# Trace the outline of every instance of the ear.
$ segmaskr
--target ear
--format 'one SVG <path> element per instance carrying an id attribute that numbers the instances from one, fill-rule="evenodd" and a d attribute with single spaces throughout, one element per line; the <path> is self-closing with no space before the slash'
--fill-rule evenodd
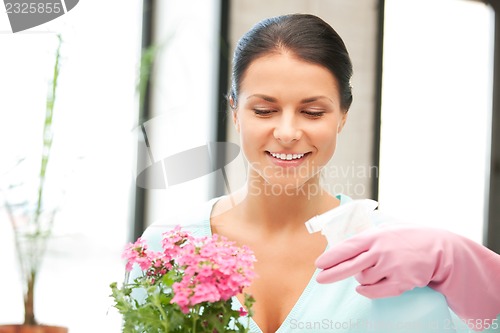
<path id="1" fill-rule="evenodd" d="M 232 117 L 233 123 L 238 133 L 240 132 L 240 124 L 239 122 L 237 108 L 234 107 L 234 101 L 232 97 L 229 97 L 229 102 L 231 107 Z"/>
<path id="2" fill-rule="evenodd" d="M 230 112 L 232 112 L 232 115 L 233 123 L 235 126 L 237 132 L 240 133 L 240 125 L 238 117 L 238 112 L 234 109 Z"/>
<path id="3" fill-rule="evenodd" d="M 346 122 L 348 113 L 347 111 L 342 111 L 342 115 L 339 124 L 338 123 L 337 133 L 340 133 L 342 130 Z"/>

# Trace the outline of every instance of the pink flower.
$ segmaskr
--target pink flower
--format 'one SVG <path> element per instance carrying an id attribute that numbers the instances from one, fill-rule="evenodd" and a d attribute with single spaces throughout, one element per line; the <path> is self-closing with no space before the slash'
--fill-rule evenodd
<path id="1" fill-rule="evenodd" d="M 139 238 L 135 243 L 129 243 L 126 247 L 121 257 L 127 260 L 126 267 L 126 271 L 131 271 L 134 263 L 139 265 L 142 270 L 146 270 L 151 264 L 151 260 L 147 253 L 147 245 L 143 239 Z"/>
<path id="2" fill-rule="evenodd" d="M 213 271 L 212 267 L 208 264 L 204 264 L 198 269 L 198 273 L 199 277 L 204 278 L 208 278 L 206 279 L 213 277 Z"/>
<path id="3" fill-rule="evenodd" d="M 249 313 L 242 307 L 240 307 L 239 311 L 239 315 L 241 316 L 245 316 Z"/>
<path id="4" fill-rule="evenodd" d="M 253 265 L 255 258 L 249 248 L 239 248 L 225 238 L 215 235 L 211 237 L 203 237 L 196 239 L 190 239 L 185 242 L 175 237 L 170 238 L 183 246 L 177 253 L 176 262 L 183 271 L 183 279 L 176 287 L 174 292 L 182 290 L 182 294 L 173 298 L 172 302 L 179 301 L 181 305 L 192 306 L 205 302 L 215 302 L 221 300 L 226 300 L 242 292 L 243 288 L 249 286 L 254 276 L 253 271 Z M 169 251 L 175 247 L 172 246 Z"/>
<path id="5" fill-rule="evenodd" d="M 163 233 L 162 246 L 163 251 L 165 255 L 171 258 L 178 256 L 179 252 L 184 244 L 193 240 L 193 237 L 187 232 L 183 231 L 179 225 L 178 225 L 171 230 Z"/>
<path id="6" fill-rule="evenodd" d="M 185 314 L 189 312 L 189 297 L 191 293 L 190 290 L 186 289 L 182 284 L 178 283 L 174 283 L 172 287 L 173 288 L 174 296 L 171 301 L 172 304 L 176 304 L 180 307 L 181 311 Z"/>
<path id="7" fill-rule="evenodd" d="M 253 266 L 255 259 L 252 251 L 247 247 L 237 247 L 234 242 L 229 241 L 225 238 L 218 235 L 195 238 L 190 234 L 182 230 L 179 225 L 163 234 L 162 245 L 162 252 L 149 251 L 147 245 L 143 239 L 139 238 L 135 243 L 127 245 L 123 255 L 127 262 L 126 268 L 129 272 L 134 264 L 138 264 L 152 284 L 161 281 L 161 277 L 171 270 L 176 270 L 179 274 L 179 280 L 173 283 L 172 288 L 173 296 L 170 302 L 177 304 L 183 313 L 188 313 L 193 306 L 206 302 L 212 303 L 222 300 L 227 300 L 242 292 L 244 288 L 249 286 L 254 277 Z"/>
<path id="8" fill-rule="evenodd" d="M 220 295 L 218 290 L 215 284 L 211 283 L 205 283 L 203 284 L 199 284 L 195 286 L 193 290 L 193 294 L 190 299 L 190 303 L 194 305 L 194 304 L 198 304 L 204 302 L 216 302 L 220 300 Z"/>

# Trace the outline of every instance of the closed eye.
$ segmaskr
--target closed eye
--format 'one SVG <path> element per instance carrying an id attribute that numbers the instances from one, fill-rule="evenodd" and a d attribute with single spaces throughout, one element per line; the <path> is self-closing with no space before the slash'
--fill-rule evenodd
<path id="1" fill-rule="evenodd" d="M 253 110 L 256 115 L 261 116 L 267 116 L 271 115 L 275 111 L 271 109 L 258 109 L 254 108 Z"/>
<path id="2" fill-rule="evenodd" d="M 324 115 L 325 113 L 325 111 L 310 111 L 304 110 L 306 111 L 302 111 L 303 113 L 312 118 L 318 118 Z"/>

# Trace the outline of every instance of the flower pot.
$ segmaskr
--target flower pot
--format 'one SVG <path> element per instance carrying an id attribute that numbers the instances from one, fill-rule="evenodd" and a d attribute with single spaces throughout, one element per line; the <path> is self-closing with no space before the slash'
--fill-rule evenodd
<path id="1" fill-rule="evenodd" d="M 30 326 L 32 325 L 0 325 L 0 333 L 68 333 L 68 328 L 56 326 L 38 325 Z"/>

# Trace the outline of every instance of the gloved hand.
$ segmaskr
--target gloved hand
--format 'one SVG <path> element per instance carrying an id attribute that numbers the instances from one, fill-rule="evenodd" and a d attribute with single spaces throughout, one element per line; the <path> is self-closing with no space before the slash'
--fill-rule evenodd
<path id="1" fill-rule="evenodd" d="M 500 255 L 473 241 L 449 231 L 435 228 L 398 224 L 382 225 L 357 235 L 331 247 L 316 260 L 316 266 L 323 270 L 317 276 L 318 283 L 332 283 L 354 275 L 360 285 L 356 289 L 358 293 L 370 298 L 396 296 L 412 288 L 428 286 L 441 293 L 445 296 L 449 306 L 459 317 L 469 323 L 478 324 L 473 329 L 479 331 L 483 329 L 482 325 L 495 319 L 500 312 Z"/>

